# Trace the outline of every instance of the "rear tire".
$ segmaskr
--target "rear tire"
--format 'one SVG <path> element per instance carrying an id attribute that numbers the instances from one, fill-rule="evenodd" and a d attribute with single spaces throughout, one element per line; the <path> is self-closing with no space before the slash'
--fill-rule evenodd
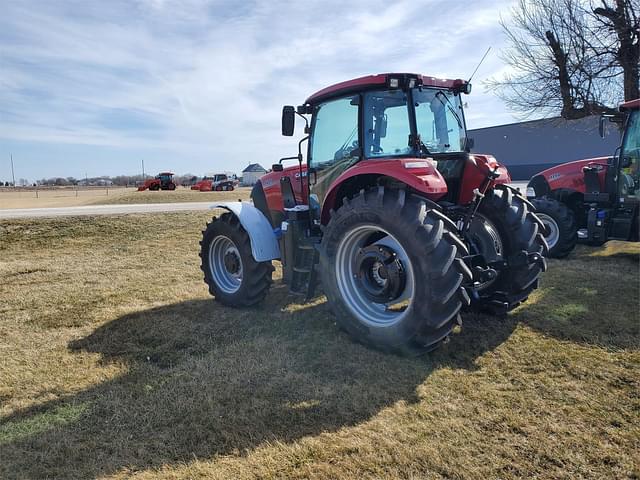
<path id="1" fill-rule="evenodd" d="M 321 244 L 320 270 L 324 291 L 338 323 L 357 341 L 386 350 L 415 355 L 431 350 L 448 337 L 455 325 L 460 323 L 459 311 L 463 305 L 468 305 L 469 298 L 462 284 L 472 277 L 470 271 L 458 257 L 466 252 L 466 248 L 449 230 L 451 222 L 433 208 L 434 204 L 404 191 L 377 187 L 360 193 L 351 200 L 345 198 L 342 205 L 332 216 L 324 232 Z M 404 309 L 392 310 L 389 305 L 404 298 L 410 286 L 412 295 Z M 362 253 L 375 256 L 377 250 L 387 255 L 388 263 L 371 260 Z"/>
<path id="2" fill-rule="evenodd" d="M 240 223 L 238 218 L 230 213 L 225 213 L 219 218 L 214 217 L 213 221 L 208 223 L 201 240 L 201 268 L 204 273 L 204 281 L 208 285 L 210 293 L 222 304 L 235 307 L 245 307 L 255 305 L 264 299 L 267 294 L 272 282 L 272 273 L 274 269 L 270 261 L 262 262 L 255 261 L 252 254 L 249 236 Z"/>
<path id="3" fill-rule="evenodd" d="M 542 226 L 540 221 L 530 210 L 525 199 L 516 192 L 505 186 L 498 185 L 495 189 L 488 192 L 480 205 L 479 213 L 493 224 L 499 233 L 503 251 L 501 255 L 503 259 L 511 263 L 509 267 L 498 272 L 498 276 L 493 283 L 479 292 L 480 302 L 472 302 L 472 308 L 482 310 L 489 310 L 495 313 L 505 313 L 516 307 L 527 299 L 529 294 L 538 287 L 538 277 L 546 268 L 546 262 L 543 257 L 538 263 L 518 263 L 514 257 L 524 251 L 528 254 L 538 254 L 542 256 L 546 254 L 547 247 L 541 231 Z"/>
<path id="4" fill-rule="evenodd" d="M 548 230 L 544 236 L 549 248 L 549 252 L 548 256 L 554 258 L 563 258 L 569 255 L 576 245 L 577 241 L 577 224 L 574 213 L 567 205 L 559 201 L 545 197 L 533 199 L 532 202 L 536 209 L 536 216 L 544 223 Z"/>

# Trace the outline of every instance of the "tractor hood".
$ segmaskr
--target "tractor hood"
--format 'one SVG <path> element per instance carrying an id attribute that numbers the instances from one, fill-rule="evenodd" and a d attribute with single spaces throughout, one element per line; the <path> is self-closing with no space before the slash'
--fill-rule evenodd
<path id="1" fill-rule="evenodd" d="M 606 166 L 610 157 L 596 157 L 594 158 L 586 159 L 569 162 L 552 167 L 541 172 L 538 174 L 545 177 L 549 181 L 557 181 L 563 177 L 575 174 L 582 175 L 582 168 L 590 164 L 600 164 Z"/>
<path id="2" fill-rule="evenodd" d="M 601 170 L 602 183 L 604 179 L 610 157 L 598 157 L 594 158 L 579 160 L 561 164 L 543 171 L 532 178 L 527 187 L 527 197 L 539 197 L 558 190 L 567 190 L 585 193 L 585 184 L 583 168 L 592 165 L 598 165 L 602 167 Z"/>

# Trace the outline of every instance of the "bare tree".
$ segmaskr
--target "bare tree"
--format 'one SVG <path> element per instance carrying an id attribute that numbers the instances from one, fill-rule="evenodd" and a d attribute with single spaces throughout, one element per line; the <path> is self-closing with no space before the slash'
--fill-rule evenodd
<path id="1" fill-rule="evenodd" d="M 636 98 L 638 90 L 638 0 L 615 0 L 613 7 L 608 0 L 603 0 L 596 6 L 588 0 L 518 0 L 509 23 L 501 22 L 511 45 L 501 56 L 514 72 L 487 83 L 511 108 L 526 115 L 537 113 L 548 115 L 560 114 L 563 118 L 572 119 L 600 113 L 612 113 L 623 95 Z"/>
<path id="2" fill-rule="evenodd" d="M 639 83 L 640 73 L 640 23 L 639 19 L 640 9 L 640 0 L 616 0 L 610 5 L 606 0 L 602 0 L 598 6 L 592 5 L 593 17 L 597 25 L 596 30 L 599 38 L 610 38 L 610 42 L 605 42 L 603 50 L 605 55 L 611 58 L 613 65 L 617 64 L 622 69 L 623 75 L 624 99 L 629 100 L 640 98 L 640 87 Z"/>

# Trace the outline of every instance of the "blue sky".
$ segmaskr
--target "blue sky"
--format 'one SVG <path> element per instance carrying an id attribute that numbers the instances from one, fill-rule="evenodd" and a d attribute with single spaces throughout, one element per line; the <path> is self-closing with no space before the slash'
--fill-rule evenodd
<path id="1" fill-rule="evenodd" d="M 16 166 L 16 178 L 36 179 L 53 176 L 89 176 L 139 173 L 142 158 L 148 174 L 166 169 L 197 174 L 220 170 L 241 171 L 250 161 L 269 166 L 280 157 L 295 154 L 296 141 L 280 136 L 280 116 L 282 104 L 298 104 L 315 91 L 330 84 L 363 75 L 388 71 L 413 71 L 441 77 L 468 77 L 488 46 L 494 48 L 474 79 L 474 90 L 467 100 L 467 124 L 471 128 L 511 122 L 515 119 L 499 99 L 482 89 L 482 79 L 503 74 L 507 70 L 497 55 L 506 42 L 498 21 L 508 15 L 512 0 L 444 1 L 325 1 L 319 2 L 167 0 L 51 1 L 3 0 L 0 21 L 0 179 L 10 179 L 10 153 Z"/>

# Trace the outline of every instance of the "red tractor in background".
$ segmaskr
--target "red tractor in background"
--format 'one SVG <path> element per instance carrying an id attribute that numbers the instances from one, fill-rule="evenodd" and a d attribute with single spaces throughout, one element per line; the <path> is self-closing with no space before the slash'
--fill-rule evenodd
<path id="1" fill-rule="evenodd" d="M 600 245 L 609 240 L 639 241 L 640 193 L 640 99 L 623 103 L 620 107 L 621 117 L 609 118 L 613 121 L 624 123 L 624 131 L 621 145 L 612 157 L 604 157 L 571 162 L 548 169 L 533 177 L 528 185 L 527 195 L 536 208 L 538 217 L 547 225 L 546 239 L 550 250 L 549 256 L 557 258 L 567 257 L 579 240 L 594 245 Z M 600 123 L 600 135 L 604 135 L 604 116 Z"/>
<path id="2" fill-rule="evenodd" d="M 162 172 L 153 178 L 145 180 L 146 181 L 142 185 L 138 187 L 138 191 L 151 190 L 151 191 L 166 190 L 176 190 L 176 185 L 173 180 L 174 173 L 170 172 Z"/>
<path id="3" fill-rule="evenodd" d="M 296 115 L 304 119 L 306 136 L 299 141 L 297 156 L 284 158 L 254 185 L 250 202 L 228 202 L 213 205 L 225 211 L 206 226 L 201 241 L 201 267 L 211 294 L 224 305 L 239 307 L 255 305 L 265 297 L 272 282 L 273 260 L 282 262 L 283 279 L 292 292 L 310 299 L 319 280 L 338 322 L 355 340 L 386 350 L 414 354 L 431 350 L 445 340 L 460 320 L 460 310 L 466 308 L 503 314 L 517 306 L 537 287 L 539 275 L 545 269 L 543 227 L 529 202 L 510 186 L 508 170 L 489 155 L 470 155 L 471 140 L 467 138 L 461 95 L 470 93 L 471 85 L 465 80 L 445 80 L 421 75 L 400 73 L 368 76 L 330 86 L 312 95 L 300 107 L 284 106 L 282 117 L 282 135 L 293 136 Z M 297 160 L 298 164 L 284 169 L 282 161 Z M 306 166 L 303 162 L 302 144 L 307 141 Z"/>
<path id="4" fill-rule="evenodd" d="M 235 189 L 236 181 L 231 175 L 223 174 L 215 174 L 212 176 L 206 176 L 201 180 L 195 183 L 191 188 L 191 190 L 208 191 L 232 191 Z"/>

